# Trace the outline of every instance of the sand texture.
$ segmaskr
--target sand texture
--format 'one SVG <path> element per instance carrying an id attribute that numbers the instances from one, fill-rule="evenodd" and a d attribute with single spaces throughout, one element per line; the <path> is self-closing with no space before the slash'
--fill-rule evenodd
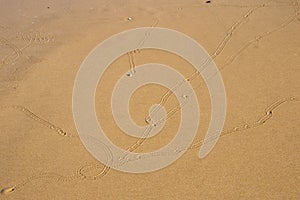
<path id="1" fill-rule="evenodd" d="M 300 199 L 300 150 L 300 127 L 300 1 L 296 0 L 191 0 L 102 0 L 80 1 L 60 0 L 46 1 L 0 0 L 0 188 L 1 192 L 0 199 Z M 78 136 L 72 113 L 72 97 L 74 81 L 81 64 L 94 47 L 111 36 L 123 31 L 141 27 L 162 27 L 182 32 L 201 44 L 213 59 L 221 74 L 226 89 L 227 109 L 225 124 L 218 142 L 212 151 L 204 159 L 199 159 L 198 154 L 208 128 L 211 116 L 211 105 L 208 90 L 202 77 L 196 76 L 189 80 L 197 97 L 200 110 L 199 126 L 195 139 L 184 155 L 171 165 L 158 171 L 142 174 L 131 174 L 112 169 L 95 159 L 85 148 Z M 158 84 L 148 84 L 136 90 L 129 101 L 130 114 L 135 123 L 141 126 L 146 126 L 149 108 L 155 104 L 163 104 L 168 116 L 160 133 L 142 142 L 125 134 L 117 125 L 111 110 L 111 101 L 112 91 L 117 81 L 128 73 L 138 73 L 140 65 L 148 63 L 162 63 L 175 69 L 186 78 L 196 71 L 193 66 L 183 58 L 166 51 L 154 49 L 139 49 L 121 56 L 108 67 L 98 84 L 95 99 L 95 105 L 99 123 L 109 139 L 117 146 L 137 152 L 149 152 L 162 147 L 170 142 L 180 126 L 181 114 L 180 105 L 172 91 L 168 97 L 168 101 L 162 101 L 162 97 L 170 90 Z"/>

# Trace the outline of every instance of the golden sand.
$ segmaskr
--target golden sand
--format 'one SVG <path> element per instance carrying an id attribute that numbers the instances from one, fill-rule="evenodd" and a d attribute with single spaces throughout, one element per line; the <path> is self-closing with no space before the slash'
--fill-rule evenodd
<path id="1" fill-rule="evenodd" d="M 0 180 L 1 198 L 6 199 L 300 199 L 299 169 L 299 145 L 300 39 L 299 1 L 257 0 L 167 1 L 134 0 L 98 1 L 41 1 L 1 0 L 0 5 L 0 63 Z M 144 174 L 130 174 L 111 169 L 98 161 L 89 154 L 78 137 L 72 114 L 72 95 L 74 82 L 81 63 L 95 46 L 112 35 L 130 29 L 140 27 L 162 27 L 177 30 L 194 39 L 206 49 L 220 70 L 227 93 L 227 114 L 224 128 L 217 144 L 209 155 L 203 159 L 198 158 L 199 147 L 203 144 L 210 119 L 210 98 L 203 79 L 199 76 L 194 77 L 189 81 L 195 90 L 201 110 L 200 125 L 195 139 L 184 155 L 171 165 L 158 171 Z M 117 127 L 110 109 L 110 100 L 113 88 L 118 79 L 129 71 L 134 72 L 142 63 L 162 63 L 171 66 L 187 78 L 194 72 L 194 68 L 182 58 L 167 52 L 151 49 L 145 50 L 141 49 L 122 56 L 113 62 L 105 72 L 97 87 L 96 102 L 98 120 L 106 134 L 117 146 L 139 152 L 149 152 L 164 146 L 174 137 L 180 122 L 180 106 L 174 95 L 170 94 L 166 103 L 161 98 L 169 91 L 164 87 L 152 84 L 141 87 L 133 94 L 129 104 L 130 114 L 137 124 L 145 126 L 149 108 L 154 104 L 161 103 L 170 114 L 161 132 L 154 137 L 144 140 L 138 140 L 125 134 Z"/>

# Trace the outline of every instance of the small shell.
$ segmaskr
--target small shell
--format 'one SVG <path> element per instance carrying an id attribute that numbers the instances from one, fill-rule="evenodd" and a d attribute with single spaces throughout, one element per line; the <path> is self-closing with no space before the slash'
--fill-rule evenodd
<path id="1" fill-rule="evenodd" d="M 8 187 L 1 190 L 1 195 L 6 195 L 13 192 L 15 189 L 15 187 Z"/>

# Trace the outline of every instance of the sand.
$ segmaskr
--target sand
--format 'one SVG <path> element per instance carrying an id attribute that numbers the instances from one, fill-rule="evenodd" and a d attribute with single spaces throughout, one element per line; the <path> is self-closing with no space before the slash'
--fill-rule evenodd
<path id="1" fill-rule="evenodd" d="M 300 34 L 299 1 L 223 0 L 213 0 L 209 2 L 192 0 L 184 1 L 139 1 L 135 0 L 123 1 L 66 1 L 17 1 L 1 0 L 0 5 L 0 178 L 1 199 L 300 199 L 299 166 L 299 122 Z M 202 77 L 198 76 L 191 81 L 200 107 L 200 125 L 195 139 L 184 155 L 170 166 L 154 172 L 142 174 L 133 174 L 111 169 L 94 158 L 83 145 L 78 136 L 72 113 L 72 96 L 74 81 L 81 64 L 91 50 L 102 41 L 119 32 L 138 27 L 163 27 L 179 31 L 198 41 L 214 59 L 223 79 L 227 97 L 227 114 L 221 137 L 209 155 L 202 159 L 197 156 L 208 128 L 211 114 L 210 97 Z M 115 83 L 129 71 L 138 71 L 138 66 L 147 63 L 161 63 L 171 66 L 187 78 L 195 69 L 185 60 L 171 53 L 153 49 L 143 50 L 122 55 L 113 62 L 105 72 L 97 87 L 96 100 L 97 117 L 105 133 L 117 146 L 127 149 L 136 143 L 136 139 L 125 134 L 117 126 L 111 111 L 110 100 Z M 162 97 L 169 90 L 159 85 L 151 84 L 140 88 L 133 94 L 129 104 L 130 115 L 138 125 L 146 125 L 145 119 L 151 106 L 160 102 Z M 180 123 L 180 108 L 166 120 L 160 134 L 146 140 L 134 150 L 138 152 L 150 152 L 167 144 L 175 135 Z M 168 112 L 180 107 L 173 93 L 164 106 Z"/>

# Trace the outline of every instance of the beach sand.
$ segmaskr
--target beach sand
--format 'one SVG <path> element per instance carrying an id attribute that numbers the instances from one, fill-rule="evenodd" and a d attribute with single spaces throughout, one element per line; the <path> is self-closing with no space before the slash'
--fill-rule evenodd
<path id="1" fill-rule="evenodd" d="M 221 0 L 203 1 L 193 0 L 183 1 L 177 0 L 143 1 L 133 0 L 93 1 L 66 0 L 42 1 L 0 0 L 0 7 L 0 179 L 1 199 L 300 199 L 299 169 L 300 79 L 300 20 L 299 11 L 300 1 L 258 0 Z M 79 138 L 74 122 L 72 110 L 72 94 L 76 75 L 83 61 L 95 46 L 111 36 L 123 31 L 141 27 L 162 27 L 182 32 L 195 40 L 213 57 L 223 79 L 227 98 L 227 111 L 225 123 L 221 136 L 212 151 L 204 159 L 199 159 L 198 153 L 208 128 L 211 116 L 210 96 L 202 77 L 198 76 L 190 82 L 198 99 L 201 114 L 199 126 L 195 139 L 185 154 L 169 166 L 154 172 L 139 174 L 125 173 L 108 167 L 97 160 L 88 152 Z M 130 70 L 138 70 L 139 65 L 147 63 L 162 63 L 172 67 L 186 77 L 193 73 L 195 68 L 182 58 L 169 52 L 152 49 L 141 50 L 122 55 L 110 65 L 99 82 L 96 95 L 96 109 L 98 120 L 107 136 L 116 145 L 125 149 L 136 143 L 136 138 L 130 137 L 122 132 L 114 120 L 110 107 L 112 90 L 117 81 Z M 161 85 L 149 84 L 138 89 L 132 96 L 129 103 L 129 109 L 133 120 L 139 125 L 146 125 L 145 118 L 151 105 L 159 103 L 168 90 Z M 135 151 L 139 152 L 150 152 L 166 145 L 175 135 L 180 125 L 180 109 L 166 120 L 165 125 L 159 134 L 144 141 Z M 173 93 L 164 107 L 168 112 L 180 106 Z"/>

